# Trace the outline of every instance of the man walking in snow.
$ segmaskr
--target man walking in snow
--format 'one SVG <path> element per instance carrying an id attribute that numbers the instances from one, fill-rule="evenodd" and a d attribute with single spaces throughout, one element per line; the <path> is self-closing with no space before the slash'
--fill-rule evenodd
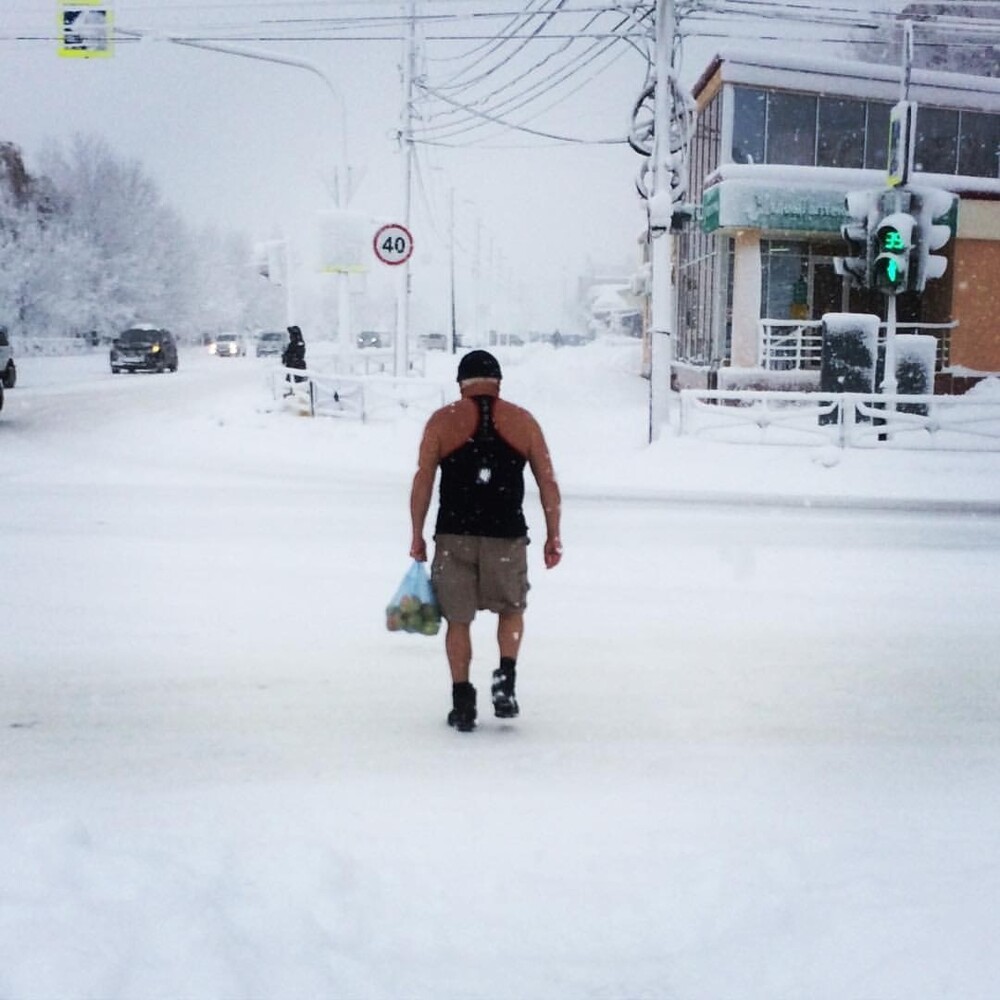
<path id="1" fill-rule="evenodd" d="M 439 467 L 441 476 L 431 577 L 447 625 L 445 644 L 453 685 L 453 706 L 447 722 L 462 732 L 474 729 L 476 717 L 476 691 L 469 679 L 472 656 L 470 626 L 478 609 L 498 614 L 499 667 L 493 672 L 491 692 L 495 716 L 510 719 L 520 714 L 515 692 L 517 658 L 523 634 L 523 619 L 528 588 L 526 547 L 529 538 L 523 508 L 525 463 L 529 466 L 538 485 L 546 526 L 543 561 L 548 569 L 557 565 L 561 557 L 560 526 L 561 498 L 549 452 L 539 424 L 527 410 L 498 398 L 502 373 L 497 359 L 485 350 L 473 350 L 460 360 L 457 376 L 461 399 L 434 412 L 424 429 L 410 499 L 412 530 L 411 557 L 422 562 L 428 558 L 423 532 Z"/>

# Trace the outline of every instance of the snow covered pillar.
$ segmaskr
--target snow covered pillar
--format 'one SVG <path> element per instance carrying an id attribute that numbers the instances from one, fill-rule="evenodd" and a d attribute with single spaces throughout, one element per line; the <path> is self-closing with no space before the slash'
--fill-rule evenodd
<path id="1" fill-rule="evenodd" d="M 821 392 L 829 394 L 857 393 L 869 395 L 874 392 L 876 373 L 879 318 L 873 314 L 827 313 L 822 316 L 822 347 L 820 381 Z M 834 423 L 838 418 L 836 412 L 820 415 L 820 424 Z"/>
<path id="2" fill-rule="evenodd" d="M 896 338 L 896 366 L 897 390 L 900 394 L 917 395 L 932 395 L 934 388 L 934 374 L 936 365 L 937 341 L 933 335 L 907 334 L 898 334 Z M 899 404 L 898 409 L 902 412 L 916 413 L 925 416 L 928 412 L 928 406 L 924 404 Z"/>
<path id="3" fill-rule="evenodd" d="M 760 238 L 757 232 L 743 231 L 736 234 L 735 241 L 731 358 L 730 362 L 733 368 L 757 367 L 760 362 L 760 333 L 762 266 L 760 248 Z"/>

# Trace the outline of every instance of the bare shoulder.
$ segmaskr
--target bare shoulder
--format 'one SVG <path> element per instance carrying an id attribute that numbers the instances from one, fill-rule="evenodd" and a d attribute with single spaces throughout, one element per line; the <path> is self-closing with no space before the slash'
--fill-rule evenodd
<path id="1" fill-rule="evenodd" d="M 495 412 L 497 430 L 505 439 L 526 457 L 534 458 L 544 446 L 544 439 L 538 421 L 528 409 L 505 400 L 499 400 Z"/>
<path id="2" fill-rule="evenodd" d="M 457 421 L 462 419 L 464 409 L 462 405 L 464 400 L 459 399 L 445 405 L 434 411 L 428 419 L 427 424 L 428 428 L 439 428 L 452 425 Z"/>
<path id="3" fill-rule="evenodd" d="M 538 426 L 538 422 L 532 413 L 526 408 L 511 402 L 502 398 L 498 398 L 497 403 L 499 417 L 517 422 L 521 425 L 526 427 L 531 426 Z"/>

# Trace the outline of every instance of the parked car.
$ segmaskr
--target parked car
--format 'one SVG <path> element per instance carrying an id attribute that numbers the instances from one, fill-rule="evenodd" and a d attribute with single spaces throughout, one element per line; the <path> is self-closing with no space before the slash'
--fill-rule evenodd
<path id="1" fill-rule="evenodd" d="M 178 367 L 178 354 L 176 341 L 172 333 L 164 329 L 151 326 L 137 326 L 124 331 L 113 341 L 110 350 L 110 363 L 112 375 L 125 371 L 133 371 L 176 372 Z"/>
<path id="2" fill-rule="evenodd" d="M 258 334 L 256 345 L 256 357 L 269 356 L 281 356 L 288 339 L 287 333 L 282 331 L 266 331 Z"/>
<path id="3" fill-rule="evenodd" d="M 449 346 L 449 339 L 447 335 L 442 333 L 430 333 L 421 335 L 418 339 L 419 346 L 425 350 L 436 350 L 447 351 Z"/>
<path id="4" fill-rule="evenodd" d="M 17 372 L 11 349 L 7 327 L 0 324 L 0 382 L 3 388 L 9 389 L 15 387 L 17 376 Z"/>
<path id="5" fill-rule="evenodd" d="M 246 343 L 239 334 L 233 333 L 224 333 L 218 335 L 210 347 L 210 352 L 220 357 L 246 356 Z"/>

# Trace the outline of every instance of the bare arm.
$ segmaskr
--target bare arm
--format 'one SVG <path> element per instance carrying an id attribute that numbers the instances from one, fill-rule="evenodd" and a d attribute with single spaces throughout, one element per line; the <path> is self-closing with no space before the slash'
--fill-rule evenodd
<path id="1" fill-rule="evenodd" d="M 438 438 L 432 420 L 425 428 L 418 455 L 418 466 L 412 482 L 410 501 L 411 529 L 412 527 L 410 556 L 422 562 L 427 560 L 427 549 L 424 537 L 424 528 L 431 501 L 437 471 L 439 456 Z"/>
<path id="2" fill-rule="evenodd" d="M 544 560 L 547 568 L 552 568 L 560 562 L 562 551 L 562 545 L 560 537 L 561 511 L 561 496 L 550 454 L 540 427 L 536 424 L 532 434 L 528 461 L 538 487 L 546 524 L 546 539 L 544 547 Z"/>

